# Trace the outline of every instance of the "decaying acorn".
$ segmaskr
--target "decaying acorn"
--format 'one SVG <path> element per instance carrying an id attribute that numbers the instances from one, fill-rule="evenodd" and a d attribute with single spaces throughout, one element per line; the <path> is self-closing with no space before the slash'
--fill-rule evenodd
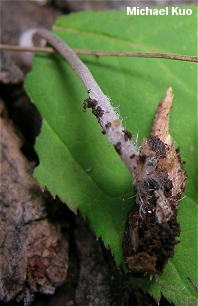
<path id="1" fill-rule="evenodd" d="M 134 175 L 135 197 L 135 202 L 128 214 L 127 220 L 123 237 L 123 245 L 124 255 L 130 276 L 135 276 L 139 277 L 148 275 L 157 277 L 162 274 L 163 269 L 167 263 L 169 258 L 172 258 L 174 254 L 174 246 L 179 241 L 174 239 L 180 235 L 180 226 L 177 220 L 178 205 L 185 187 L 186 179 L 186 174 L 182 169 L 182 164 L 180 159 L 179 150 L 174 147 L 173 141 L 168 131 L 169 117 L 173 96 L 171 88 L 168 88 L 166 97 L 160 102 L 154 121 L 149 139 L 143 139 L 140 154 L 132 158 L 137 158 L 137 168 Z"/>

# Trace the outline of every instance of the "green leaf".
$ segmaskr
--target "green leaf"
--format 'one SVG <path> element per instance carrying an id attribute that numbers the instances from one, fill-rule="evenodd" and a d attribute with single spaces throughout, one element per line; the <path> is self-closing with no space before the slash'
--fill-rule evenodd
<path id="1" fill-rule="evenodd" d="M 102 133 L 96 119 L 89 110 L 83 113 L 83 101 L 87 98 L 87 94 L 80 81 L 66 62 L 57 54 L 39 54 L 35 57 L 33 70 L 26 78 L 25 86 L 32 100 L 36 105 L 43 118 L 42 130 L 36 142 L 36 150 L 39 156 L 40 164 L 35 171 L 35 175 L 41 186 L 46 186 L 53 195 L 58 195 L 73 210 L 79 209 L 82 215 L 88 218 L 97 236 L 102 238 L 105 245 L 109 245 L 117 263 L 122 263 L 122 232 L 124 228 L 127 213 L 133 202 L 133 190 L 131 177 L 113 148 Z M 158 280 L 138 279 L 131 279 L 150 293 L 159 301 L 161 292 L 170 301 L 178 305 L 197 305 L 198 294 L 188 279 L 188 275 L 197 283 L 197 167 L 197 102 L 196 98 L 197 90 L 197 64 L 194 63 L 156 59 L 81 56 L 82 60 L 89 68 L 105 94 L 111 97 L 112 104 L 119 108 L 123 121 L 124 126 L 133 133 L 134 137 L 139 134 L 138 142 L 140 145 L 142 137 L 148 136 L 158 103 L 165 96 L 165 92 L 168 87 L 172 86 L 175 96 L 170 121 L 170 132 L 180 149 L 182 160 L 186 161 L 185 169 L 188 175 L 185 197 L 180 204 L 178 217 L 181 224 L 181 243 L 175 246 L 175 254 L 164 269 L 164 273 Z M 196 40 L 196 31 L 197 15 L 196 8 L 191 6 L 193 13 L 189 16 L 127 16 L 125 11 L 89 12 L 78 13 L 58 18 L 53 31 L 73 48 L 101 50 L 172 53 L 188 55 L 196 55 L 197 51 Z"/>

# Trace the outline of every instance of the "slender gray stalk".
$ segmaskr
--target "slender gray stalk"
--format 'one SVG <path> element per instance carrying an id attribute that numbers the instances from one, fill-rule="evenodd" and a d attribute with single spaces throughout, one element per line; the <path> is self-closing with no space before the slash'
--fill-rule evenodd
<path id="1" fill-rule="evenodd" d="M 114 146 L 116 150 L 119 154 L 122 160 L 128 169 L 133 175 L 137 166 L 137 161 L 136 157 L 138 154 L 138 150 L 135 144 L 130 141 L 131 136 L 130 132 L 126 131 L 122 125 L 121 119 L 117 113 L 112 106 L 109 99 L 102 91 L 94 79 L 92 75 L 88 69 L 71 48 L 67 44 L 54 34 L 47 30 L 43 29 L 35 29 L 33 35 L 38 35 L 45 40 L 65 58 L 79 77 L 83 83 L 90 97 L 85 101 L 85 107 L 91 107 L 93 112 L 96 116 L 103 130 L 103 133 L 106 134 L 110 142 Z"/>

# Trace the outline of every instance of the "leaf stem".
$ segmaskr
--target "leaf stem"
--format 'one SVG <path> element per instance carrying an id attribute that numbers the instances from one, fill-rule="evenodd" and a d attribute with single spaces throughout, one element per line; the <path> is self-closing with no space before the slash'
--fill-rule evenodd
<path id="1" fill-rule="evenodd" d="M 148 53 L 134 52 L 130 52 L 114 51 L 116 52 L 111 51 L 93 50 L 73 49 L 73 50 L 76 54 L 83 55 L 107 56 L 128 57 L 152 58 L 159 58 L 173 60 L 187 61 L 194 62 L 198 62 L 198 57 L 196 56 L 182 55 L 177 54 L 157 53 Z M 0 44 L 0 49 L 5 50 L 15 51 L 38 52 L 54 53 L 55 52 L 54 48 L 46 47 L 34 47 L 20 46 L 14 45 Z"/>

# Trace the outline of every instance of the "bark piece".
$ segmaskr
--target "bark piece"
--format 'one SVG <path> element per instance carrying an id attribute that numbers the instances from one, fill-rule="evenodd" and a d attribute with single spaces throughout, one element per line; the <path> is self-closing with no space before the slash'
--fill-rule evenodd
<path id="1" fill-rule="evenodd" d="M 32 293 L 36 292 L 40 292 L 44 294 L 53 294 L 56 287 L 60 286 L 66 278 L 68 263 L 68 243 L 62 235 L 59 226 L 50 222 L 47 216 L 47 212 L 45 198 L 34 178 L 32 176 L 32 170 L 28 162 L 20 151 L 21 143 L 20 139 L 16 136 L 11 122 L 6 118 L 1 118 L 1 183 L 0 206 L 0 287 L 0 300 L 9 301 L 13 299 L 18 295 L 18 300 L 23 299 L 26 306 L 32 299 Z"/>

